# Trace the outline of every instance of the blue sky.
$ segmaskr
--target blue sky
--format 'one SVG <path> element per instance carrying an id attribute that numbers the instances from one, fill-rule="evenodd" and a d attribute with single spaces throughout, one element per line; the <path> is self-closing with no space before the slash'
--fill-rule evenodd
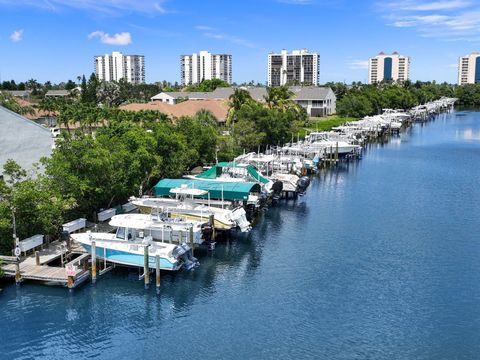
<path id="1" fill-rule="evenodd" d="M 411 56 L 411 79 L 456 82 L 458 56 L 480 49 L 480 2 L 467 0 L 225 0 L 10 0 L 0 0 L 0 75 L 2 80 L 11 79 L 22 81 L 33 78 L 43 82 L 48 80 L 59 82 L 93 72 L 93 55 L 120 51 L 126 54 L 143 54 L 146 58 L 146 81 L 151 82 L 163 80 L 179 81 L 179 55 L 203 50 L 233 54 L 233 81 L 240 82 L 254 80 L 264 83 L 266 79 L 266 61 L 268 52 L 304 48 L 321 54 L 320 81 L 363 81 L 367 79 L 366 60 L 381 51 L 390 52 L 396 51 Z"/>

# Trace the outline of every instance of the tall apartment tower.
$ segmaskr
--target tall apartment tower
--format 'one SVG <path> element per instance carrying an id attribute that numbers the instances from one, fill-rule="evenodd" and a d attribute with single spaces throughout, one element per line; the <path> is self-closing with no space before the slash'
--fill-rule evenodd
<path id="1" fill-rule="evenodd" d="M 403 82 L 409 78 L 410 62 L 410 57 L 399 55 L 398 52 L 394 52 L 390 55 L 380 52 L 378 55 L 369 59 L 369 64 L 368 69 L 369 73 L 368 80 L 369 84 L 372 84 L 384 81 Z"/>
<path id="2" fill-rule="evenodd" d="M 480 83 L 480 54 L 477 52 L 472 52 L 471 54 L 459 58 L 458 73 L 458 83 L 459 85 Z"/>
<path id="3" fill-rule="evenodd" d="M 187 55 L 181 55 L 180 59 L 181 65 L 181 81 L 182 85 L 197 84 L 204 80 L 220 79 L 230 84 L 232 83 L 232 55 L 226 54 L 212 54 L 207 51 L 201 51 L 197 54 Z"/>
<path id="4" fill-rule="evenodd" d="M 320 55 L 317 53 L 309 53 L 307 49 L 301 50 L 293 50 L 290 55 L 287 50 L 283 50 L 279 53 L 272 53 L 268 54 L 268 86 L 298 85 L 312 85 L 317 86 L 319 82 L 319 71 Z"/>
<path id="5" fill-rule="evenodd" d="M 119 52 L 112 52 L 112 55 L 107 54 L 103 56 L 95 56 L 94 59 L 96 76 L 99 80 L 108 81 L 118 81 L 125 78 L 127 82 L 134 84 L 145 83 L 145 72 L 144 55 L 124 55 Z"/>

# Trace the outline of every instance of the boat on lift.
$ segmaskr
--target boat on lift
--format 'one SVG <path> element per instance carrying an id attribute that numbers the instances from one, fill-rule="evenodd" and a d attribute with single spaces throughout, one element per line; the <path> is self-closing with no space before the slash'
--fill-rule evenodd
<path id="1" fill-rule="evenodd" d="M 232 209 L 210 206 L 210 198 L 204 199 L 204 197 L 209 195 L 209 191 L 182 186 L 182 187 L 170 189 L 170 193 L 176 196 L 173 198 L 151 197 L 130 198 L 130 201 L 139 208 L 141 212 L 148 213 L 155 211 L 165 212 L 172 218 L 183 218 L 196 221 L 205 222 L 209 221 L 210 216 L 214 215 L 214 228 L 218 230 L 230 230 L 238 227 L 241 232 L 248 232 L 251 228 L 250 222 L 247 219 L 246 212 L 242 206 L 238 206 Z"/>
<path id="2" fill-rule="evenodd" d="M 192 255 L 188 241 L 201 242 L 201 230 L 194 224 L 169 221 L 144 214 L 123 214 L 112 217 L 110 225 L 116 227 L 116 231 L 112 233 L 102 232 L 90 232 L 71 234 L 72 239 L 79 244 L 88 252 L 92 252 L 92 243 L 95 243 L 95 253 L 97 257 L 112 263 L 125 266 L 140 267 L 144 266 L 145 247 L 147 247 L 148 261 L 148 266 L 154 270 L 156 263 L 156 256 L 160 257 L 160 266 L 161 270 L 177 271 L 183 268 L 190 269 L 198 265 L 198 261 Z M 175 233 L 178 244 L 173 243 Z M 194 239 L 190 238 L 192 233 Z"/>

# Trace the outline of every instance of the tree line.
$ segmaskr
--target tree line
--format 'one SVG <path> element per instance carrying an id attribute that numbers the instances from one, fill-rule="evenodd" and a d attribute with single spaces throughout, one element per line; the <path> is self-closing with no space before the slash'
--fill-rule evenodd
<path id="1" fill-rule="evenodd" d="M 480 105 L 480 84 L 471 84 L 459 86 L 445 83 L 437 84 L 434 82 L 415 82 L 407 81 L 402 84 L 387 83 L 381 83 L 373 85 L 367 85 L 359 83 L 355 83 L 348 85 L 341 83 L 331 83 L 327 84 L 333 89 L 337 97 L 337 115 L 359 118 L 383 113 L 383 109 L 408 109 L 421 104 L 438 99 L 443 96 L 459 98 L 457 104 L 462 105 L 469 105 L 476 106 Z"/>
<path id="2" fill-rule="evenodd" d="M 8 161 L 3 170 L 3 177 L 0 181 L 0 252 L 9 254 L 13 246 L 13 217 L 16 221 L 16 232 L 20 240 L 38 233 L 55 236 L 63 222 L 82 216 L 92 220 L 94 212 L 123 203 L 132 195 L 138 195 L 149 191 L 159 179 L 169 177 L 176 178 L 193 167 L 231 159 L 244 151 L 256 150 L 258 146 L 276 145 L 286 142 L 306 121 L 306 112 L 291 100 L 292 95 L 286 87 L 269 89 L 265 104 L 254 101 L 246 90 L 236 89 L 229 100 L 230 106 L 227 125 L 218 125 L 217 120 L 210 111 L 201 110 L 191 117 L 170 118 L 166 115 L 156 111 L 131 112 L 120 109 L 114 105 L 99 105 L 98 93 L 88 92 L 89 81 L 86 81 L 85 95 L 74 99 L 46 99 L 38 104 L 43 110 L 55 112 L 57 120 L 67 128 L 61 135 L 51 156 L 41 160 L 36 172 L 28 174 L 13 161 Z"/>

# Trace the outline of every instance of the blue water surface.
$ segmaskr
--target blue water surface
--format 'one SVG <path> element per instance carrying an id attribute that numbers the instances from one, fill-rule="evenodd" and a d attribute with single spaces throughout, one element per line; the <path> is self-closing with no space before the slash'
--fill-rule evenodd
<path id="1" fill-rule="evenodd" d="M 95 285 L 87 284 L 70 293 L 65 288 L 49 287 L 28 283 L 20 286 L 6 285 L 0 295 L 0 359 L 7 359 L 217 359 L 281 359 L 302 358 L 335 359 L 474 359 L 480 356 L 480 113 L 465 111 L 441 115 L 433 122 L 418 124 L 387 143 L 367 146 L 362 160 L 339 165 L 336 169 L 323 171 L 313 182 L 306 196 L 296 201 L 283 202 L 263 213 L 251 234 L 234 236 L 227 242 L 218 244 L 214 253 L 197 252 L 201 265 L 197 270 L 175 274 L 162 273 L 162 292 L 157 296 L 154 287 L 145 291 L 136 271 L 117 269 L 101 277 Z"/>

